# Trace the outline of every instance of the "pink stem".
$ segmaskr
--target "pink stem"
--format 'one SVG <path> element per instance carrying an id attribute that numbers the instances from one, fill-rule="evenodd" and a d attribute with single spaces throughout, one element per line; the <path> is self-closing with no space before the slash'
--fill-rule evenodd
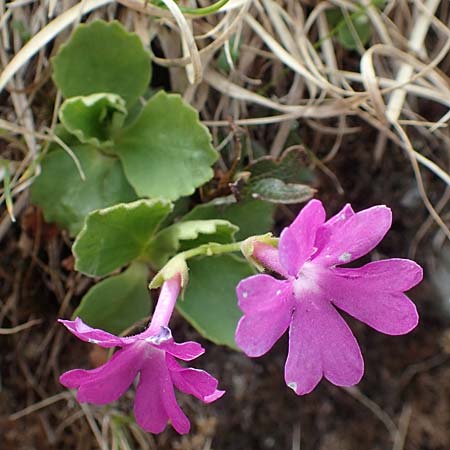
<path id="1" fill-rule="evenodd" d="M 166 327 L 168 324 L 172 315 L 179 293 L 181 284 L 181 278 L 180 274 L 178 274 L 163 283 L 157 303 L 149 326 L 145 334 L 151 335 L 155 333 L 158 333 L 161 327 Z"/>

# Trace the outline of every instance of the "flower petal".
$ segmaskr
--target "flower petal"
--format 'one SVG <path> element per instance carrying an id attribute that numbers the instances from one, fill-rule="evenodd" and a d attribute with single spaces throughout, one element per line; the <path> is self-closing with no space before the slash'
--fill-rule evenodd
<path id="1" fill-rule="evenodd" d="M 319 200 L 311 200 L 300 212 L 297 217 L 290 225 L 282 231 L 279 242 L 279 258 L 281 263 L 290 275 L 296 276 L 303 264 L 312 255 L 317 229 L 325 222 L 325 211 L 322 204 Z"/>
<path id="2" fill-rule="evenodd" d="M 287 384 L 299 395 L 307 394 L 313 390 L 324 375 L 332 383 L 339 386 L 349 386 L 358 383 L 363 375 L 364 365 L 358 344 L 347 324 L 330 303 L 316 295 L 311 294 L 301 299 L 293 315 L 289 335 L 289 351 L 285 369 L 285 379 Z"/>
<path id="3" fill-rule="evenodd" d="M 99 405 L 106 404 L 114 401 L 121 397 L 131 384 L 136 376 L 141 364 L 141 353 L 137 348 L 127 347 L 127 348 L 117 351 L 109 361 L 105 364 L 96 369 L 90 370 L 77 369 L 67 372 L 60 377 L 60 382 L 65 386 L 69 388 L 78 388 L 77 399 L 81 402 L 87 402 Z"/>
<path id="4" fill-rule="evenodd" d="M 292 293 L 292 282 L 285 280 L 278 280 L 269 275 L 263 274 L 257 274 L 244 279 L 237 285 L 236 292 L 238 299 L 238 304 L 241 310 L 245 313 L 259 312 L 268 308 L 276 308 L 281 300 L 286 301 L 290 301 Z"/>
<path id="5" fill-rule="evenodd" d="M 336 265 L 348 263 L 368 253 L 380 242 L 391 226 L 392 220 L 392 214 L 390 209 L 385 206 L 376 206 L 357 213 L 344 221 L 343 225 L 338 227 L 334 226 L 328 230 L 329 234 L 327 242 L 323 242 L 324 236 L 320 234 L 320 243 L 321 248 L 313 258 L 314 262 L 328 267 Z"/>
<path id="6" fill-rule="evenodd" d="M 100 329 L 95 329 L 90 327 L 77 317 L 74 321 L 58 319 L 58 322 L 62 323 L 69 331 L 83 341 L 95 344 L 105 348 L 109 348 L 117 346 L 123 346 L 127 341 L 131 343 L 130 338 L 122 338 L 118 337 Z"/>
<path id="7" fill-rule="evenodd" d="M 166 355 L 166 360 L 173 383 L 182 392 L 192 395 L 206 403 L 210 403 L 221 397 L 226 392 L 221 390 L 217 390 L 218 380 L 205 371 L 192 368 L 182 368 L 174 358 L 169 355 Z"/>
<path id="8" fill-rule="evenodd" d="M 340 227 L 343 223 L 351 217 L 355 215 L 355 213 L 350 204 L 346 204 L 340 211 L 325 222 L 320 228 L 323 229 L 329 229 L 336 228 Z"/>
<path id="9" fill-rule="evenodd" d="M 166 352 L 179 359 L 186 361 L 190 361 L 198 357 L 203 354 L 205 350 L 199 343 L 192 341 L 181 343 L 177 343 L 172 340 L 166 341 L 159 344 L 158 347 Z"/>
<path id="10" fill-rule="evenodd" d="M 392 335 L 406 334 L 417 326 L 418 320 L 418 314 L 415 306 L 403 292 L 418 284 L 422 278 L 422 268 L 412 261 L 399 259 L 392 259 L 370 263 L 358 269 L 338 269 L 330 270 L 329 276 L 324 278 L 323 287 L 330 299 L 335 305 L 349 314 L 380 332 Z"/>
<path id="11" fill-rule="evenodd" d="M 375 261 L 367 264 L 359 268 L 336 268 L 331 271 L 336 275 L 341 278 L 347 279 L 353 286 L 363 288 L 367 287 L 370 291 L 397 292 L 403 292 L 408 290 L 417 285 L 423 279 L 423 269 L 415 262 L 411 260 L 398 258 Z"/>
<path id="12" fill-rule="evenodd" d="M 350 217 L 354 216 L 355 214 L 350 204 L 346 204 L 340 211 L 329 219 L 317 229 L 315 244 L 314 244 L 317 249 L 317 255 L 320 254 L 321 250 L 326 246 L 329 241 L 332 234 L 338 233 L 340 228 L 343 227 Z"/>
<path id="13" fill-rule="evenodd" d="M 235 340 L 238 346 L 250 357 L 257 357 L 266 353 L 284 333 L 287 329 L 290 323 L 292 312 L 292 302 L 291 298 L 287 298 L 280 295 L 278 302 L 271 307 L 253 311 L 243 316 L 240 320 L 236 329 Z"/>
<path id="14" fill-rule="evenodd" d="M 175 430 L 181 434 L 185 434 L 189 432 L 190 424 L 188 419 L 178 405 L 176 401 L 174 390 L 169 371 L 166 365 L 165 356 L 164 352 L 156 351 L 147 359 L 141 371 L 139 381 L 136 392 L 134 410 L 137 423 L 146 431 L 157 434 L 163 431 L 169 419 L 170 419 Z"/>

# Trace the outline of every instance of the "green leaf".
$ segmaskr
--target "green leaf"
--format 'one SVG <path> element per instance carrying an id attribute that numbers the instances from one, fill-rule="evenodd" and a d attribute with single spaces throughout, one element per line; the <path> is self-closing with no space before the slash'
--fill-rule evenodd
<path id="1" fill-rule="evenodd" d="M 231 62 L 235 65 L 237 62 L 240 54 L 241 42 L 240 40 L 236 41 L 236 36 L 232 36 L 229 41 L 229 55 L 226 54 L 225 47 L 222 47 L 222 49 L 217 60 L 217 64 L 218 68 L 227 73 L 231 70 L 228 57 L 231 57 Z"/>
<path id="2" fill-rule="evenodd" d="M 233 242 L 234 235 L 239 228 L 227 221 L 215 219 L 217 220 L 198 220 L 179 222 L 164 229 L 154 236 L 149 245 L 146 253 L 150 260 L 158 267 L 162 267 L 168 258 L 180 251 L 182 251 L 202 245 L 210 242 L 223 243 Z"/>
<path id="3" fill-rule="evenodd" d="M 119 96 L 114 94 L 93 94 L 89 96 L 74 97 L 66 100 L 61 107 L 59 117 L 62 123 L 68 131 L 77 137 L 80 142 L 91 144 L 95 146 L 106 145 L 112 145 L 111 137 L 115 131 L 123 125 L 127 112 L 125 105 L 125 101 Z"/>
<path id="4" fill-rule="evenodd" d="M 160 91 L 148 101 L 135 122 L 121 132 L 116 141 L 114 150 L 122 161 L 127 178 L 140 196 L 159 197 L 175 200 L 182 196 L 192 194 L 197 187 L 203 184 L 213 176 L 211 166 L 217 158 L 217 154 L 211 145 L 211 137 L 209 131 L 200 123 L 197 112 L 176 94 L 170 94 Z"/>
<path id="5" fill-rule="evenodd" d="M 145 264 L 137 263 L 133 263 L 128 269 L 119 275 L 110 277 L 101 281 L 91 288 L 88 293 L 84 296 L 79 306 L 73 314 L 74 317 L 78 316 L 92 327 L 99 328 L 114 334 L 118 335 L 141 319 L 149 315 L 150 311 L 150 298 L 147 283 L 148 269 Z"/>
<path id="6" fill-rule="evenodd" d="M 136 195 L 125 177 L 119 160 L 114 157 L 109 157 L 88 146 L 84 145 L 72 149 L 75 156 L 79 162 L 85 176 L 84 182 L 74 161 L 64 150 L 58 149 L 52 151 L 43 158 L 40 176 L 36 179 L 31 188 L 31 196 L 32 202 L 42 207 L 46 221 L 56 223 L 63 228 L 67 228 L 72 236 L 76 235 L 81 229 L 86 215 L 95 209 L 104 208 L 120 202 L 127 202 L 135 199 Z"/>
<path id="7" fill-rule="evenodd" d="M 237 300 L 235 290 L 239 280 L 254 274 L 253 270 L 245 260 L 231 255 L 220 255 L 189 260 L 189 282 L 186 289 L 184 300 L 177 303 L 177 308 L 184 317 L 205 337 L 215 343 L 225 345 L 236 349 L 234 337 L 237 324 L 242 314 L 237 305 Z"/>
<path id="8" fill-rule="evenodd" d="M 279 179 L 287 183 L 308 183 L 312 182 L 314 178 L 311 170 L 307 167 L 308 157 L 306 151 L 301 148 L 296 147 L 283 153 L 279 160 L 274 159 L 273 157 L 267 156 L 258 159 L 248 166 L 245 170 L 251 173 L 251 180 L 255 181 L 267 178 L 274 178 Z"/>
<path id="9" fill-rule="evenodd" d="M 62 141 L 67 147 L 72 148 L 82 145 L 75 135 L 70 132 L 59 122 L 55 127 L 53 132 L 56 137 L 58 141 Z M 50 152 L 56 149 L 63 149 L 56 140 L 48 142 L 48 147 L 47 151 Z"/>
<path id="10" fill-rule="evenodd" d="M 344 18 L 344 25 L 339 27 L 338 34 L 338 38 L 343 47 L 349 50 L 354 50 L 358 49 L 358 38 L 363 47 L 369 42 L 373 32 L 368 16 L 365 14 L 360 14 L 350 19 Z M 358 37 L 356 39 L 355 32 Z"/>
<path id="11" fill-rule="evenodd" d="M 52 60 L 54 72 L 53 76 L 55 83 L 65 97 L 81 96 L 97 93 L 113 93 L 121 96 L 130 105 L 144 92 L 149 83 L 151 75 L 150 55 L 144 48 L 142 42 L 136 34 L 127 32 L 123 26 L 117 21 L 108 23 L 102 20 L 98 20 L 86 25 L 84 24 L 79 25 L 68 42 L 63 45 L 56 56 Z"/>
<path id="12" fill-rule="evenodd" d="M 173 203 L 173 209 L 171 213 L 167 216 L 161 225 L 161 229 L 171 225 L 177 221 L 183 216 L 188 213 L 191 207 L 191 197 L 182 197 Z"/>
<path id="13" fill-rule="evenodd" d="M 2 197 L 4 197 L 7 211 L 12 222 L 15 222 L 16 220 L 14 212 L 13 202 L 11 192 L 11 161 L 4 159 L 0 158 L 0 181 L 3 181 L 3 193 Z"/>
<path id="14" fill-rule="evenodd" d="M 253 235 L 263 234 L 271 230 L 273 225 L 273 214 L 275 207 L 273 204 L 259 200 L 249 199 L 238 202 L 231 196 L 216 199 L 208 203 L 198 205 L 190 211 L 187 215 L 183 217 L 183 220 L 193 220 L 222 219 L 227 220 L 233 224 L 238 226 L 239 230 L 236 234 L 235 239 L 240 240 Z"/>
<path id="15" fill-rule="evenodd" d="M 104 209 L 92 212 L 86 219 L 85 225 L 74 243 L 73 250 L 76 260 L 75 266 L 77 270 L 92 276 L 103 276 L 143 256 L 148 245 L 163 219 L 171 212 L 172 204 L 162 200 L 139 200 L 132 203 L 120 204 Z"/>
<path id="16" fill-rule="evenodd" d="M 303 202 L 311 198 L 316 190 L 305 184 L 313 181 L 313 175 L 311 171 L 307 166 L 307 153 L 301 148 L 296 148 L 285 152 L 279 160 L 277 160 L 270 156 L 262 157 L 246 167 L 244 171 L 238 174 L 236 180 L 232 186 L 233 193 L 239 198 L 248 198 L 259 199 L 274 203 L 282 203 L 286 204 Z"/>
<path id="17" fill-rule="evenodd" d="M 285 183 L 284 181 L 274 178 L 265 178 L 250 184 L 246 190 L 250 191 L 252 197 L 270 202 L 277 203 L 290 204 L 304 202 L 312 198 L 316 191 L 309 186 L 301 184 Z"/>
<path id="18" fill-rule="evenodd" d="M 330 25 L 333 28 L 331 32 L 332 35 L 337 33 L 338 40 L 345 49 L 354 50 L 358 49 L 358 43 L 355 34 L 356 33 L 361 44 L 365 46 L 369 41 L 372 36 L 373 31 L 368 17 L 363 6 L 361 9 L 351 14 L 347 17 L 343 14 L 340 8 L 336 8 L 327 10 L 327 18 Z M 376 2 L 373 3 L 377 6 Z"/>

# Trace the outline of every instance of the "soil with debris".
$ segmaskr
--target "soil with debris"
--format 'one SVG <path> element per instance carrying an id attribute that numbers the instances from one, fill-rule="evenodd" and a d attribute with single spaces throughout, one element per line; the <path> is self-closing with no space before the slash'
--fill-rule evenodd
<path id="1" fill-rule="evenodd" d="M 430 271 L 434 258 L 427 241 L 418 242 L 415 258 L 426 267 L 426 280 L 410 294 L 421 312 L 421 325 L 409 335 L 397 337 L 382 335 L 355 321 L 348 318 L 362 348 L 367 371 L 359 387 L 343 389 L 324 382 L 311 394 L 298 398 L 283 382 L 283 369 L 288 344 L 285 337 L 264 358 L 252 359 L 231 350 L 213 345 L 203 340 L 179 317 L 175 318 L 175 333 L 179 338 L 200 340 L 207 348 L 207 354 L 196 363 L 218 377 L 228 394 L 215 404 L 206 406 L 184 394 L 178 399 L 193 423 L 191 434 L 180 437 L 169 427 L 159 436 L 145 435 L 134 427 L 128 427 L 126 414 L 132 411 L 132 391 L 116 405 L 81 409 L 73 396 L 58 383 L 58 375 L 69 368 L 97 366 L 107 358 L 105 351 L 80 342 L 56 324 L 55 320 L 62 312 L 68 317 L 91 281 L 74 272 L 67 239 L 54 227 L 44 223 L 38 210 L 31 207 L 12 228 L 0 252 L 1 301 L 0 320 L 2 327 L 12 327 L 35 319 L 39 321 L 26 330 L 1 337 L 0 433 L 2 441 L 1 448 L 8 450 L 83 450 L 98 449 L 103 435 L 109 435 L 112 423 L 117 432 L 115 448 L 126 449 L 124 442 L 135 442 L 135 449 L 199 449 L 244 450 L 255 449 L 352 450 L 369 449 L 447 450 L 450 446 L 450 351 L 449 316 Z M 395 153 L 375 167 L 370 154 L 362 151 L 367 144 L 365 140 L 347 142 L 330 167 L 345 191 L 345 199 L 358 209 L 384 202 L 394 209 L 394 222 L 392 230 L 376 251 L 376 257 L 408 257 L 418 229 L 427 217 L 405 165 L 404 155 Z M 332 213 L 342 205 L 344 197 L 337 195 L 331 181 L 322 175 L 319 194 Z M 278 229 L 289 221 L 291 211 L 281 207 L 276 214 Z"/>

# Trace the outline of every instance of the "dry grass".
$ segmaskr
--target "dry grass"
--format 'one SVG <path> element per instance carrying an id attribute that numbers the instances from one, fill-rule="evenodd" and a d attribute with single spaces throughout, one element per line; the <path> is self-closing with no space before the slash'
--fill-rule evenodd
<path id="1" fill-rule="evenodd" d="M 20 216 L 27 206 L 27 189 L 39 171 L 39 158 L 45 142 L 56 139 L 53 132 L 61 99 L 51 86 L 50 58 L 80 20 L 118 19 L 128 28 L 138 33 L 145 45 L 161 50 L 153 59 L 155 64 L 168 70 L 172 89 L 179 92 L 200 111 L 205 123 L 211 128 L 217 147 L 229 141 L 237 129 L 264 142 L 267 152 L 276 158 L 289 145 L 293 127 L 298 125 L 315 155 L 319 167 L 333 178 L 329 168 L 337 156 L 349 148 L 342 143 L 359 139 L 362 130 L 376 129 L 376 139 L 365 144 L 365 155 L 376 167 L 403 151 L 404 173 L 416 181 L 417 190 L 430 215 L 418 231 L 412 247 L 412 253 L 426 236 L 431 237 L 437 252 L 449 236 L 450 164 L 450 139 L 448 123 L 450 118 L 450 3 L 437 0 L 390 0 L 377 9 L 371 1 L 334 0 L 317 2 L 313 0 L 230 0 L 220 12 L 204 16 L 184 14 L 173 0 L 163 0 L 168 10 L 162 10 L 139 0 L 86 0 L 80 1 L 0 0 L 0 102 L 1 158 L 9 161 L 8 170 L 0 168 L 0 177 L 4 181 L 0 201 L 15 205 L 4 210 L 0 223 L 0 241 L 6 236 L 12 220 Z M 53 396 L 37 387 L 30 397 L 35 403 L 12 416 L 15 420 L 62 400 L 69 401 L 71 415 L 62 419 L 55 429 L 41 418 L 49 442 L 57 442 L 68 428 L 84 437 L 89 429 L 101 449 L 157 448 L 152 438 L 143 434 L 114 410 L 105 411 L 77 405 L 66 394 Z M 357 11 L 364 4 L 374 33 L 368 45 L 359 44 L 356 52 L 346 52 L 332 35 L 326 16 L 326 10 L 338 6 L 348 16 Z M 22 368 L 31 386 L 39 386 L 39 377 L 52 372 L 54 378 L 59 368 L 57 360 L 61 353 L 61 334 L 53 328 L 42 338 L 41 357 L 51 360 L 51 370 L 42 369 L 38 375 L 24 362 Z M 39 243 L 35 242 L 30 250 L 34 263 L 47 273 L 60 304 L 60 314 L 65 314 L 75 289 L 74 278 L 64 279 L 55 263 L 54 267 L 43 266 L 36 256 Z M 26 324 L 21 327 L 12 313 L 17 306 L 12 293 L 11 302 L 2 302 L 1 320 L 8 317 L 18 335 L 17 344 L 23 343 L 33 323 L 21 317 Z M 395 428 L 392 445 L 397 450 L 403 449 L 412 410 L 406 405 Z M 217 69 L 217 56 L 222 50 L 231 68 L 227 74 Z M 209 437 L 199 444 L 194 438 L 185 448 L 209 448 Z M 241 43 L 238 61 L 234 63 L 231 56 L 237 41 Z M 300 428 L 295 428 L 292 448 L 299 448 Z M 228 163 L 225 155 L 220 163 L 224 169 Z M 56 253 L 53 262 L 63 258 Z M 204 6 L 211 2 L 197 1 Z"/>

